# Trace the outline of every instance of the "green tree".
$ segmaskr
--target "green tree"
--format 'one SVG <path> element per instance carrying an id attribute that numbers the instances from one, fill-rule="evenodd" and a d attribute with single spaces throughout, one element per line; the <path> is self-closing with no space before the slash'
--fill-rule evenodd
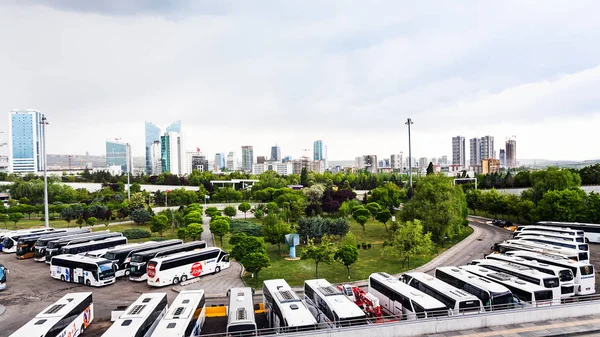
<path id="1" fill-rule="evenodd" d="M 150 230 L 153 232 L 158 233 L 161 237 L 163 236 L 163 232 L 168 229 L 169 225 L 169 220 L 167 216 L 163 214 L 160 214 L 153 217 L 152 216 Z"/>
<path id="2" fill-rule="evenodd" d="M 85 222 L 85 221 L 81 215 L 77 220 L 76 223 L 79 227 L 80 229 L 82 226 Z"/>
<path id="3" fill-rule="evenodd" d="M 268 268 L 271 264 L 270 260 L 267 254 L 263 252 L 251 252 L 244 257 L 241 262 L 244 267 L 246 271 L 252 273 L 254 278 L 256 279 L 256 284 L 258 287 L 259 281 L 258 275 L 260 271 L 264 268 Z"/>
<path id="4" fill-rule="evenodd" d="M 375 219 L 376 214 L 380 212 L 382 209 L 382 208 L 378 203 L 374 202 L 370 202 L 368 203 L 367 203 L 366 207 L 369 211 L 370 212 L 372 217 L 372 221 L 376 220 Z"/>
<path id="5" fill-rule="evenodd" d="M 351 279 L 350 272 L 350 266 L 358 260 L 358 248 L 354 245 L 346 244 L 341 246 L 335 251 L 334 258 L 336 261 L 342 264 L 347 268 L 348 277 L 349 281 Z"/>
<path id="6" fill-rule="evenodd" d="M 251 209 L 251 205 L 247 202 L 243 202 L 238 206 L 238 210 L 244 213 L 246 220 L 246 213 Z"/>
<path id="7" fill-rule="evenodd" d="M 230 237 L 229 244 L 233 246 L 234 246 L 247 237 L 249 236 L 244 232 L 239 232 L 234 234 Z"/>
<path id="8" fill-rule="evenodd" d="M 69 206 L 62 209 L 60 213 L 62 218 L 66 221 L 68 225 L 69 225 L 71 221 L 76 219 L 77 218 L 77 214 L 72 207 Z"/>
<path id="9" fill-rule="evenodd" d="M 9 219 L 9 215 L 2 213 L 0 213 L 0 221 L 4 222 L 5 224 L 6 229 L 8 229 L 7 224 Z"/>
<path id="10" fill-rule="evenodd" d="M 145 204 L 145 199 L 144 195 L 140 192 L 136 193 L 132 193 L 129 202 L 129 207 L 132 211 L 139 208 L 143 208 Z"/>
<path id="11" fill-rule="evenodd" d="M 486 210 L 494 214 L 494 218 L 497 219 L 499 214 L 505 213 L 507 208 L 507 203 L 505 195 L 498 193 L 496 189 L 492 189 L 492 190 L 483 194 L 483 198 L 485 205 Z"/>
<path id="12" fill-rule="evenodd" d="M 193 211 L 184 216 L 184 220 L 185 224 L 189 226 L 189 224 L 194 223 L 203 223 L 203 221 L 202 214 L 198 211 Z"/>
<path id="13" fill-rule="evenodd" d="M 97 222 L 97 218 L 95 217 L 92 217 L 88 218 L 86 222 L 89 226 L 93 228 L 93 227 L 96 223 Z"/>
<path id="14" fill-rule="evenodd" d="M 533 213 L 535 208 L 535 204 L 530 200 L 521 200 L 518 204 L 518 211 L 519 217 L 523 219 L 528 222 L 532 222 L 533 218 Z"/>
<path id="15" fill-rule="evenodd" d="M 187 226 L 187 232 L 189 237 L 193 240 L 199 239 L 203 231 L 202 225 L 198 223 L 192 223 Z"/>
<path id="16" fill-rule="evenodd" d="M 542 198 L 545 193 L 549 191 L 561 191 L 567 189 L 579 187 L 581 184 L 581 179 L 578 173 L 565 169 L 560 169 L 556 167 L 550 167 L 545 170 L 541 170 L 532 172 L 530 178 L 531 184 L 531 188 L 533 192 L 533 202 L 537 204 Z"/>
<path id="17" fill-rule="evenodd" d="M 236 215 L 237 213 L 235 207 L 231 206 L 227 206 L 226 208 L 225 206 L 223 213 L 227 216 L 232 217 Z"/>
<path id="18" fill-rule="evenodd" d="M 483 197 L 482 196 L 482 192 L 479 190 L 472 189 L 467 191 L 466 191 L 465 195 L 468 208 L 472 209 L 474 215 L 476 215 L 476 210 L 480 208 L 481 206 L 482 201 Z"/>
<path id="19" fill-rule="evenodd" d="M 434 246 L 431 237 L 431 233 L 424 233 L 424 228 L 419 220 L 415 220 L 406 222 L 400 225 L 399 229 L 394 233 L 391 245 L 384 248 L 382 252 L 384 256 L 390 256 L 400 258 L 404 258 L 403 265 L 406 260 L 408 268 L 410 268 L 410 257 L 417 255 L 430 254 L 433 250 Z"/>
<path id="20" fill-rule="evenodd" d="M 584 204 L 585 192 L 579 189 L 564 189 L 566 190 L 558 191 L 554 190 L 546 192 L 538 204 L 535 211 L 539 220 L 553 221 L 576 222 L 583 219 L 582 218 L 585 213 L 583 208 Z"/>
<path id="21" fill-rule="evenodd" d="M 234 246 L 231 251 L 231 257 L 240 262 L 244 260 L 247 255 L 253 252 L 257 252 L 266 254 L 266 249 L 264 241 L 262 238 L 250 236 L 240 236 L 238 241 Z"/>
<path id="22" fill-rule="evenodd" d="M 182 240 L 184 240 L 189 236 L 187 228 L 183 227 L 182 227 L 177 230 L 177 237 Z"/>
<path id="23" fill-rule="evenodd" d="M 393 212 L 394 208 L 398 208 L 400 206 L 401 202 L 407 199 L 407 194 L 405 189 L 402 189 L 392 182 L 388 182 L 383 185 L 372 190 L 370 194 L 367 199 L 368 202 L 376 202 L 383 207 Z M 353 199 L 352 202 L 357 203 L 356 199 Z"/>
<path id="24" fill-rule="evenodd" d="M 327 236 L 324 236 L 322 239 L 320 244 L 315 244 L 313 239 L 309 240 L 307 245 L 302 251 L 301 259 L 312 259 L 315 263 L 315 278 L 318 279 L 318 267 L 320 263 L 330 264 L 334 259 L 335 250 L 332 244 Z"/>
<path id="25" fill-rule="evenodd" d="M 352 232 L 348 232 L 342 239 L 341 245 L 348 245 L 357 246 L 358 242 L 356 237 Z"/>
<path id="26" fill-rule="evenodd" d="M 216 218 L 210 222 L 210 230 L 215 236 L 219 237 L 220 241 L 221 247 L 223 247 L 223 239 L 222 241 L 223 236 L 227 234 L 230 230 L 230 223 L 228 218 L 224 217 L 218 217 L 220 218 Z"/>
<path id="27" fill-rule="evenodd" d="M 370 211 L 367 209 L 361 206 L 354 208 L 352 216 L 362 227 L 364 233 L 365 229 L 365 225 L 371 215 Z"/>
<path id="28" fill-rule="evenodd" d="M 263 215 L 263 211 L 259 209 L 256 209 L 254 213 L 254 214 L 257 219 L 261 219 Z"/>
<path id="29" fill-rule="evenodd" d="M 24 218 L 24 215 L 21 213 L 19 212 L 9 213 L 9 218 L 8 220 L 14 223 L 14 224 L 16 228 L 17 223 Z"/>
<path id="30" fill-rule="evenodd" d="M 433 164 L 431 161 L 427 167 L 426 171 L 426 175 L 433 175 L 434 173 L 434 169 Z"/>
<path id="31" fill-rule="evenodd" d="M 191 212 L 196 211 L 202 214 L 203 210 L 203 208 L 200 204 L 196 203 L 194 203 L 187 205 L 184 209 L 184 214 L 186 215 L 190 213 Z"/>
<path id="32" fill-rule="evenodd" d="M 209 207 L 205 210 L 205 214 L 211 218 L 217 215 L 221 215 L 220 211 L 215 207 Z"/>
<path id="33" fill-rule="evenodd" d="M 145 209 L 143 208 L 137 208 L 132 211 L 131 216 L 132 220 L 138 225 L 142 225 L 150 221 L 151 217 L 150 213 Z"/>
<path id="34" fill-rule="evenodd" d="M 377 213 L 376 217 L 377 221 L 381 222 L 385 227 L 387 233 L 388 231 L 387 223 L 392 217 L 392 216 L 389 210 L 385 209 Z"/>
<path id="35" fill-rule="evenodd" d="M 308 185 L 308 172 L 306 168 L 304 166 L 301 171 L 300 178 L 300 184 L 307 188 Z"/>
<path id="36" fill-rule="evenodd" d="M 279 255 L 281 255 L 281 246 L 285 240 L 285 235 L 290 233 L 291 231 L 290 225 L 282 221 L 276 215 L 268 214 L 263 221 L 262 231 L 265 241 L 269 243 L 277 245 Z"/>

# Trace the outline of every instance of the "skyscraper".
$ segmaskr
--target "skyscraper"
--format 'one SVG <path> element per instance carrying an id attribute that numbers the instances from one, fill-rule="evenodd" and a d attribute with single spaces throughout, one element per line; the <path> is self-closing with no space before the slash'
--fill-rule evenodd
<path id="1" fill-rule="evenodd" d="M 226 159 L 226 164 L 225 166 L 227 170 L 232 172 L 237 170 L 237 159 L 234 152 L 229 152 Z"/>
<path id="2" fill-rule="evenodd" d="M 480 153 L 481 160 L 486 159 L 494 158 L 495 157 L 494 144 L 494 137 L 492 136 L 485 136 L 481 138 L 480 143 L 480 149 L 481 155 Z"/>
<path id="3" fill-rule="evenodd" d="M 457 136 L 452 138 L 452 164 L 457 165 L 464 168 L 466 165 L 466 158 L 465 141 L 465 137 L 461 136 Z"/>
<path id="4" fill-rule="evenodd" d="M 215 166 L 220 170 L 224 168 L 225 168 L 225 154 L 223 153 L 216 153 L 215 156 Z"/>
<path id="5" fill-rule="evenodd" d="M 315 140 L 313 144 L 313 159 L 316 160 L 324 160 L 323 143 L 323 141 L 321 140 Z"/>
<path id="6" fill-rule="evenodd" d="M 505 151 L 504 149 L 500 149 L 499 154 L 499 158 L 501 167 L 505 167 Z"/>
<path id="7" fill-rule="evenodd" d="M 390 167 L 395 171 L 401 171 L 403 167 L 404 163 L 403 162 L 403 153 L 401 152 L 398 154 L 392 154 L 390 157 Z"/>
<path id="8" fill-rule="evenodd" d="M 177 120 L 167 127 L 166 130 L 167 133 L 172 132 L 181 133 L 181 120 Z"/>
<path id="9" fill-rule="evenodd" d="M 516 167 L 517 165 L 516 148 L 516 139 L 514 136 L 506 140 L 505 149 L 506 147 L 505 154 L 506 158 L 505 159 L 506 167 L 511 168 Z"/>
<path id="10" fill-rule="evenodd" d="M 254 161 L 253 150 L 253 146 L 242 146 L 242 170 L 246 172 L 252 172 L 253 163 Z"/>
<path id="11" fill-rule="evenodd" d="M 186 173 L 190 174 L 192 171 L 196 170 L 200 172 L 208 171 L 208 161 L 204 155 L 199 150 L 195 151 L 186 151 Z"/>
<path id="12" fill-rule="evenodd" d="M 480 166 L 481 164 L 481 139 L 479 138 L 473 138 L 471 139 L 470 140 L 470 166 Z"/>
<path id="13" fill-rule="evenodd" d="M 160 141 L 156 141 L 151 144 L 150 149 L 151 176 L 152 175 L 158 175 L 162 173 L 161 150 L 161 145 Z"/>
<path id="14" fill-rule="evenodd" d="M 282 159 L 281 154 L 281 150 L 279 146 L 277 145 L 276 145 L 271 148 L 271 161 L 281 161 Z"/>
<path id="15" fill-rule="evenodd" d="M 179 133 L 175 132 L 166 132 L 161 138 L 161 169 L 163 174 L 168 172 L 175 175 L 183 174 L 182 158 L 181 141 Z"/>
<path id="16" fill-rule="evenodd" d="M 44 130 L 41 124 L 44 116 L 41 112 L 33 110 L 13 110 L 11 112 L 9 129 L 11 142 L 9 157 L 12 172 L 17 173 L 25 173 L 41 171 L 44 169 L 43 146 Z"/>
<path id="17" fill-rule="evenodd" d="M 127 172 L 128 168 L 127 163 L 127 145 L 123 143 L 116 141 L 106 141 L 106 167 L 116 166 L 120 166 L 123 173 Z"/>
<path id="18" fill-rule="evenodd" d="M 161 129 L 157 126 L 149 121 L 145 121 L 145 134 L 146 174 L 152 174 L 151 147 L 154 142 L 161 142 Z M 179 120 L 174 122 L 166 128 L 166 133 L 175 133 L 179 134 L 179 142 L 181 142 L 181 121 Z"/>

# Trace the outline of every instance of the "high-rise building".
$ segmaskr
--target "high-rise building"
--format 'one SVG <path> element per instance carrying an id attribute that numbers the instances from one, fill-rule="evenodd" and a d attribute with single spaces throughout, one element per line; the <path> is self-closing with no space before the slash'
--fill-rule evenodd
<path id="1" fill-rule="evenodd" d="M 318 161 L 324 161 L 325 164 L 326 162 L 326 148 L 324 145 L 322 140 L 316 140 L 313 144 L 313 160 Z"/>
<path id="2" fill-rule="evenodd" d="M 11 112 L 9 129 L 11 144 L 9 148 L 10 170 L 15 173 L 29 173 L 42 171 L 45 165 L 43 153 L 44 127 L 41 124 L 43 120 L 44 116 L 41 112 L 33 110 L 13 110 Z"/>
<path id="3" fill-rule="evenodd" d="M 516 148 L 516 139 L 514 136 L 506 140 L 505 149 L 505 157 L 506 167 L 511 168 L 516 167 L 517 165 Z"/>
<path id="4" fill-rule="evenodd" d="M 439 160 L 439 164 L 444 166 L 448 165 L 448 159 L 447 155 L 443 155 Z"/>
<path id="5" fill-rule="evenodd" d="M 181 133 L 181 120 L 177 120 L 167 127 L 166 130 L 167 133 L 172 132 Z"/>
<path id="6" fill-rule="evenodd" d="M 198 150 L 196 151 L 190 151 L 186 152 L 186 164 L 187 168 L 186 173 L 192 173 L 192 171 L 196 170 L 201 172 L 208 171 L 208 161 L 204 155 Z"/>
<path id="7" fill-rule="evenodd" d="M 116 141 L 106 141 L 106 167 L 108 168 L 112 166 L 117 166 L 121 167 L 122 172 L 127 172 L 128 170 L 127 160 L 128 156 L 127 145 L 123 143 Z"/>
<path id="8" fill-rule="evenodd" d="M 232 172 L 237 170 L 237 159 L 234 152 L 229 152 L 226 159 L 226 164 L 225 166 L 228 171 Z"/>
<path id="9" fill-rule="evenodd" d="M 375 155 L 363 155 L 362 158 L 362 165 L 361 169 L 363 169 L 368 172 L 374 173 L 378 173 L 378 165 L 377 156 Z"/>
<path id="10" fill-rule="evenodd" d="M 151 146 L 155 142 L 161 142 L 161 129 L 157 126 L 149 121 L 145 121 L 145 137 L 146 171 L 147 174 L 152 174 Z M 179 133 L 179 140 L 181 143 L 181 121 L 179 120 L 174 122 L 166 128 L 166 133 Z"/>
<path id="11" fill-rule="evenodd" d="M 421 157 L 419 160 L 419 167 L 422 168 L 426 168 L 428 165 L 429 164 L 428 159 L 427 157 Z"/>
<path id="12" fill-rule="evenodd" d="M 151 170 L 150 174 L 153 175 L 158 175 L 162 173 L 161 150 L 161 145 L 160 141 L 156 141 L 151 144 L 150 149 L 150 156 Z"/>
<path id="13" fill-rule="evenodd" d="M 276 145 L 271 148 L 271 161 L 282 161 L 281 152 L 280 146 Z"/>
<path id="14" fill-rule="evenodd" d="M 403 162 L 403 153 L 401 152 L 398 154 L 392 154 L 390 157 L 390 167 L 395 171 L 401 171 L 403 167 L 404 163 Z"/>
<path id="15" fill-rule="evenodd" d="M 476 167 L 481 165 L 481 139 L 479 138 L 474 138 L 470 139 L 470 166 L 475 167 Z"/>
<path id="16" fill-rule="evenodd" d="M 494 143 L 494 137 L 492 136 L 485 136 L 481 138 L 480 143 L 480 152 L 481 152 L 480 156 L 482 160 L 484 159 L 495 158 Z"/>
<path id="17" fill-rule="evenodd" d="M 499 152 L 499 158 L 501 167 L 504 167 L 506 165 L 505 162 L 505 151 L 504 149 L 500 149 Z"/>
<path id="18" fill-rule="evenodd" d="M 461 136 L 457 136 L 452 138 L 452 164 L 457 165 L 463 168 L 466 166 L 466 154 L 465 141 L 465 137 Z"/>
<path id="19" fill-rule="evenodd" d="M 180 134 L 176 132 L 166 132 L 161 138 L 161 167 L 162 173 L 170 173 L 176 175 L 183 174 L 184 167 L 182 165 L 182 158 L 181 141 Z"/>
<path id="20" fill-rule="evenodd" d="M 242 170 L 246 172 L 252 172 L 252 170 L 254 159 L 253 150 L 253 146 L 242 146 Z"/>
<path id="21" fill-rule="evenodd" d="M 225 168 L 225 160 L 226 158 L 224 153 L 216 153 L 215 156 L 215 166 L 220 170 L 224 168 Z"/>
<path id="22" fill-rule="evenodd" d="M 363 167 L 363 158 L 362 156 L 360 157 L 355 157 L 354 166 L 359 169 L 362 169 Z"/>
<path id="23" fill-rule="evenodd" d="M 10 164 L 9 155 L 10 151 L 8 148 L 9 141 L 5 138 L 6 134 L 4 131 L 0 131 L 0 172 L 6 173 L 10 173 Z"/>
<path id="24" fill-rule="evenodd" d="M 285 156 L 282 161 L 284 163 L 291 162 L 292 160 L 292 156 Z"/>

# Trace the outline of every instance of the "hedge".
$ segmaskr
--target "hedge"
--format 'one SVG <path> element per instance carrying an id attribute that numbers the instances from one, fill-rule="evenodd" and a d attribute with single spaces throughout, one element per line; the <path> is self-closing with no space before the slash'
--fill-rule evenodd
<path id="1" fill-rule="evenodd" d="M 151 233 L 149 231 L 142 229 L 137 229 L 133 228 L 135 229 L 129 229 L 123 230 L 122 234 L 128 239 L 134 239 L 147 238 L 151 237 Z"/>
<path id="2" fill-rule="evenodd" d="M 234 234 L 239 233 L 245 233 L 249 236 L 255 236 L 259 237 L 262 236 L 261 226 L 253 222 L 248 221 L 244 220 L 234 219 L 230 219 L 230 232 Z"/>

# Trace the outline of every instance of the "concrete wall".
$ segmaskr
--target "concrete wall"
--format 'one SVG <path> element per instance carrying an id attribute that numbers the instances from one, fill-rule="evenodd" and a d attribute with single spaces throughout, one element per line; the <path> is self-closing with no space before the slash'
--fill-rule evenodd
<path id="1" fill-rule="evenodd" d="M 600 300 L 580 303 L 538 308 L 520 309 L 497 313 L 491 313 L 463 316 L 454 316 L 435 319 L 430 319 L 371 325 L 360 328 L 353 328 L 322 330 L 311 333 L 304 333 L 301 335 L 307 335 L 318 337 L 351 335 L 355 336 L 402 337 L 449 332 L 449 331 L 468 330 L 487 327 L 551 320 L 572 317 L 577 317 L 600 314 Z"/>

